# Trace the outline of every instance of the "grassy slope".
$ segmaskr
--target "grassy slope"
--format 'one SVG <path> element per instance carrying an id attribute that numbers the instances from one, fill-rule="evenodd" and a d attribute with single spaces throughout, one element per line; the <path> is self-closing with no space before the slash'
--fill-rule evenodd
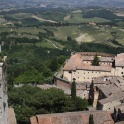
<path id="1" fill-rule="evenodd" d="M 109 22 L 111 21 L 103 18 L 93 17 L 95 18 L 84 18 L 83 19 L 82 14 L 71 14 L 73 17 L 67 20 L 66 21 L 70 23 L 76 23 L 87 22 L 91 22 L 91 21 L 100 23 L 103 22 Z"/>

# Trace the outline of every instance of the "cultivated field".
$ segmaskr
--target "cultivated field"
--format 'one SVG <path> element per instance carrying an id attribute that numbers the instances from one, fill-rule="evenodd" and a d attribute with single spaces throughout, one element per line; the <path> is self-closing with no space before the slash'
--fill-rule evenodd
<path id="1" fill-rule="evenodd" d="M 76 41 L 79 43 L 86 42 L 90 42 L 94 40 L 94 38 L 92 37 L 87 33 L 83 34 L 80 34 L 80 36 L 76 38 Z"/>

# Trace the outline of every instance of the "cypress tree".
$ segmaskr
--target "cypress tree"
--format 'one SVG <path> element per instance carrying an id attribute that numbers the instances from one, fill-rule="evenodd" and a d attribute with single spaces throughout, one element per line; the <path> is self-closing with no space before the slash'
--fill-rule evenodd
<path id="1" fill-rule="evenodd" d="M 76 98 L 76 84 L 74 79 L 71 86 L 71 96 L 74 101 Z"/>
<path id="2" fill-rule="evenodd" d="M 95 55 L 93 60 L 92 63 L 93 66 L 100 66 L 99 61 L 99 57 L 98 59 L 97 55 Z"/>
<path id="3" fill-rule="evenodd" d="M 94 115 L 90 114 L 89 119 L 89 124 L 94 124 L 93 116 Z"/>

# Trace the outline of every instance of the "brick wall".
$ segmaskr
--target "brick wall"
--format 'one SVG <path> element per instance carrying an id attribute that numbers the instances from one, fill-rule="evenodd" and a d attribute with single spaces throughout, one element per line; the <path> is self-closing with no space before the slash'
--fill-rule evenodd
<path id="1" fill-rule="evenodd" d="M 71 89 L 71 86 L 70 82 L 68 82 L 64 80 L 60 79 L 56 77 L 55 76 L 54 81 L 55 85 L 59 88 L 64 89 L 62 90 L 67 90 Z"/>

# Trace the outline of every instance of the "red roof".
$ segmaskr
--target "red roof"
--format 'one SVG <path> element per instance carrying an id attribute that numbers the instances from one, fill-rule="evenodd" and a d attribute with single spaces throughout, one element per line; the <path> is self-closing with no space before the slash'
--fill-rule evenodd
<path id="1" fill-rule="evenodd" d="M 89 122 L 89 115 L 92 114 L 93 114 L 94 122 L 96 124 L 114 124 L 114 123 L 109 112 L 101 111 L 83 111 L 79 112 L 70 112 L 64 113 L 48 114 L 37 115 L 35 116 L 30 118 L 31 122 L 31 124 L 36 124 L 34 123 L 33 123 L 33 119 L 36 120 L 35 118 L 37 118 L 37 120 L 38 124 L 88 124 Z"/>
<path id="2" fill-rule="evenodd" d="M 70 57 L 71 58 L 67 60 L 65 65 L 63 69 L 63 70 L 67 71 L 72 70 L 84 70 L 99 71 L 105 71 L 110 72 L 111 70 L 111 65 L 104 65 L 96 66 L 92 66 L 89 64 L 84 63 L 83 61 L 84 61 L 88 60 L 86 61 L 93 60 L 94 57 L 92 56 L 88 56 L 89 55 L 92 55 L 92 53 L 90 54 L 87 53 L 88 54 L 81 53 L 77 53 L 73 55 Z M 112 62 L 113 60 L 114 59 L 110 57 L 111 58 L 107 57 L 101 57 L 101 60 L 105 62 L 105 61 Z M 103 55 L 101 54 L 103 53 L 99 54 L 99 55 Z M 87 55 L 87 56 L 85 56 L 85 55 L 86 54 Z M 96 54 L 95 52 L 94 54 Z M 107 55 L 109 56 L 109 54 Z"/>

